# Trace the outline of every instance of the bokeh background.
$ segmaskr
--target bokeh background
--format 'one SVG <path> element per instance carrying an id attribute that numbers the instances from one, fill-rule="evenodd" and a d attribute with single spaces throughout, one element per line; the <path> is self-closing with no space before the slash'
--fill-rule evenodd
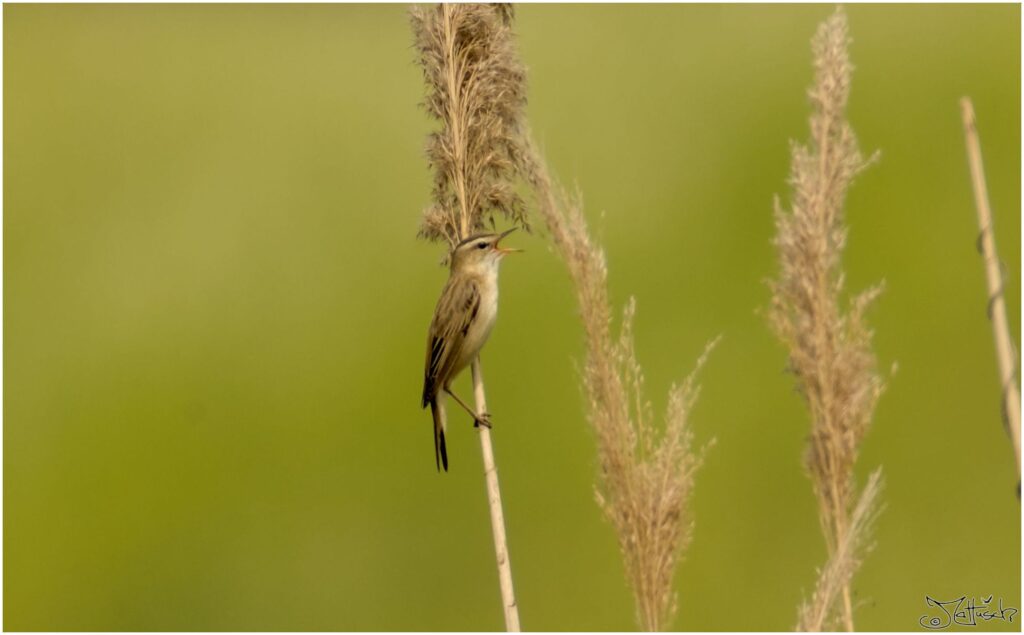
<path id="1" fill-rule="evenodd" d="M 404 6 L 4 5 L 4 627 L 9 630 L 489 630 L 503 627 L 477 439 L 468 419 L 452 421 L 449 474 L 435 473 L 429 414 L 419 408 L 426 326 L 445 276 L 439 248 L 414 237 L 431 184 L 422 149 L 429 130 Z M 699 441 L 717 440 L 696 483 L 694 541 L 678 574 L 679 630 L 789 630 L 825 556 L 812 493 L 800 463 L 809 421 L 763 315 L 774 270 L 772 196 L 787 193 L 788 141 L 807 137 L 810 36 L 832 6 L 528 6 L 519 7 L 517 29 L 530 75 L 530 120 L 560 178 L 582 190 L 592 227 L 607 250 L 613 299 L 638 298 L 637 341 L 655 409 L 663 409 L 667 385 L 687 374 L 708 339 L 725 336 L 702 376 L 703 392 L 692 419 Z M 848 10 L 856 68 L 849 116 L 865 150 L 881 149 L 882 161 L 857 180 L 849 196 L 848 280 L 853 291 L 884 279 L 887 289 L 870 314 L 882 367 L 898 364 L 862 451 L 859 478 L 881 464 L 887 482 L 874 550 L 854 582 L 859 628 L 916 630 L 926 597 L 994 596 L 1020 608 L 1020 514 L 1012 456 L 1000 419 L 1000 395 L 957 99 L 967 93 L 975 99 L 1015 339 L 1020 342 L 1020 6 L 852 6 Z M 593 502 L 595 456 L 577 381 L 583 341 L 566 272 L 540 233 L 511 241 L 529 252 L 503 267 L 501 319 L 483 356 L 522 624 L 532 630 L 632 630 L 633 610 L 613 533 Z"/>

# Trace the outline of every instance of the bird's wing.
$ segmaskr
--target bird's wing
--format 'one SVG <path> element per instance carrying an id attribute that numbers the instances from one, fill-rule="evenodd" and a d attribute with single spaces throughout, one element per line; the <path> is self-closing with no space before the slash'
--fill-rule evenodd
<path id="1" fill-rule="evenodd" d="M 478 315 L 481 302 L 481 296 L 478 285 L 473 279 L 461 278 L 450 278 L 440 298 L 428 333 L 423 398 L 423 408 L 429 403 L 439 390 L 443 388 L 457 370 L 454 366 L 458 363 L 468 330 Z"/>

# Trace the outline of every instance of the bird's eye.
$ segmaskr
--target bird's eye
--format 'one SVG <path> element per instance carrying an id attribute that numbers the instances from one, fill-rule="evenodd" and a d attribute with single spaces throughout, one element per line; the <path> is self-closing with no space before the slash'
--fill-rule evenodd
<path id="1" fill-rule="evenodd" d="M 478 250 L 479 249 L 486 249 L 488 245 L 487 244 L 487 243 L 482 242 L 477 245 Z"/>

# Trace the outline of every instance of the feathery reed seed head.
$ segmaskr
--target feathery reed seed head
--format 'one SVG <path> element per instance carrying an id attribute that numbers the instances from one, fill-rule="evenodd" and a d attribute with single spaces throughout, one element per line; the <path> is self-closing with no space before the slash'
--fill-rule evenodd
<path id="1" fill-rule="evenodd" d="M 432 241 L 446 240 L 450 248 L 467 236 L 494 226 L 495 211 L 528 230 L 524 205 L 514 186 L 521 151 L 520 138 L 526 97 L 525 70 L 520 62 L 511 28 L 512 6 L 507 4 L 440 4 L 436 5 L 413 5 L 410 11 L 414 39 L 427 89 L 424 105 L 428 113 L 441 123 L 441 128 L 429 136 L 427 144 L 428 160 L 434 172 L 433 203 L 425 211 L 418 235 Z"/>
<path id="2" fill-rule="evenodd" d="M 693 522 L 687 510 L 696 472 L 702 462 L 704 449 L 695 450 L 688 418 L 698 394 L 694 378 L 715 343 L 710 344 L 697 363 L 697 369 L 680 385 L 670 389 L 664 427 L 659 430 L 643 389 L 644 377 L 635 353 L 633 333 L 635 302 L 631 299 L 626 306 L 618 339 L 612 335 L 612 311 L 607 289 L 607 265 L 603 251 L 590 237 L 578 195 L 572 198 L 556 188 L 533 140 L 527 136 L 524 175 L 536 194 L 537 207 L 574 282 L 587 350 L 583 376 L 588 418 L 595 435 L 600 473 L 595 491 L 597 501 L 617 533 L 626 576 L 634 594 L 638 623 L 649 632 L 669 628 L 676 609 L 672 582 L 677 563 L 692 537 Z"/>
<path id="3" fill-rule="evenodd" d="M 826 510 L 848 503 L 849 475 L 883 386 L 871 346 L 871 332 L 864 320 L 865 311 L 882 289 L 876 286 L 854 297 L 845 313 L 839 300 L 844 281 L 840 262 L 846 239 L 843 204 L 847 189 L 854 177 L 870 163 L 859 152 L 854 134 L 844 117 L 852 69 L 846 49 L 848 39 L 845 15 L 839 10 L 820 26 L 813 40 L 816 80 L 809 93 L 814 112 L 811 118 L 811 144 L 792 146 L 792 169 L 789 182 L 792 187 L 791 212 L 787 213 L 776 198 L 775 215 L 780 272 L 772 287 L 771 324 L 790 351 L 789 368 L 796 376 L 799 388 L 809 406 L 812 418 L 811 440 L 806 463 Z"/>
<path id="4" fill-rule="evenodd" d="M 858 561 L 856 547 L 865 544 L 868 524 L 863 518 L 872 518 L 879 476 L 876 471 L 855 509 L 853 470 L 858 451 L 884 386 L 871 345 L 872 334 L 865 321 L 865 311 L 882 290 L 879 285 L 853 297 L 846 310 L 839 304 L 844 282 L 841 261 L 847 235 L 843 208 L 846 191 L 856 175 L 875 159 L 862 157 L 853 132 L 845 117 L 852 69 L 847 50 L 849 39 L 845 14 L 839 9 L 819 27 L 812 41 L 816 79 L 809 92 L 812 109 L 809 144 L 792 144 L 791 210 L 787 212 L 775 199 L 776 246 L 779 254 L 780 272 L 772 284 L 771 325 L 789 350 L 788 367 L 796 377 L 798 388 L 808 405 L 811 417 L 811 433 L 805 462 L 819 506 L 819 517 L 830 557 L 810 607 L 801 608 L 801 627 L 817 631 L 833 610 L 836 594 L 826 589 L 842 588 L 846 627 L 852 629 L 852 614 L 848 586 Z"/>

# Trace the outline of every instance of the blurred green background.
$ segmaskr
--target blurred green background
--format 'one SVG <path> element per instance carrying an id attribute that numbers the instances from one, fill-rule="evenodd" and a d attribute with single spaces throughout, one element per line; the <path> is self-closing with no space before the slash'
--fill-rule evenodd
<path id="1" fill-rule="evenodd" d="M 422 148 L 429 130 L 404 6 L 4 5 L 4 627 L 9 630 L 489 630 L 503 627 L 478 444 L 469 420 L 454 419 L 449 437 L 450 474 L 435 473 L 429 414 L 419 409 L 426 327 L 445 276 L 439 247 L 414 238 L 431 186 Z M 718 439 L 696 483 L 695 539 L 677 576 L 680 630 L 789 630 L 824 558 L 814 499 L 801 465 L 808 419 L 763 314 L 774 270 L 772 196 L 787 196 L 788 140 L 807 138 L 810 37 L 832 6 L 529 6 L 519 8 L 517 28 L 530 79 L 529 117 L 557 174 L 583 191 L 592 227 L 607 250 L 614 301 L 638 298 L 637 341 L 655 409 L 663 408 L 668 384 L 688 373 L 706 340 L 725 336 L 702 376 L 703 392 L 692 419 L 699 440 Z M 865 150 L 881 149 L 882 161 L 857 180 L 848 198 L 850 290 L 885 279 L 886 291 L 870 314 L 882 367 L 898 363 L 861 454 L 859 477 L 881 464 L 887 482 L 874 550 L 854 582 L 858 628 L 916 630 L 926 597 L 994 596 L 1020 608 L 1020 518 L 1012 455 L 1000 420 L 999 387 L 957 98 L 968 93 L 975 99 L 1014 334 L 1020 342 L 1020 6 L 848 6 L 855 73 L 849 116 Z M 633 610 L 613 533 L 593 502 L 594 451 L 578 383 L 583 341 L 565 269 L 541 234 L 513 239 L 529 253 L 504 266 L 502 315 L 483 357 L 522 625 L 531 630 L 632 630 Z"/>

